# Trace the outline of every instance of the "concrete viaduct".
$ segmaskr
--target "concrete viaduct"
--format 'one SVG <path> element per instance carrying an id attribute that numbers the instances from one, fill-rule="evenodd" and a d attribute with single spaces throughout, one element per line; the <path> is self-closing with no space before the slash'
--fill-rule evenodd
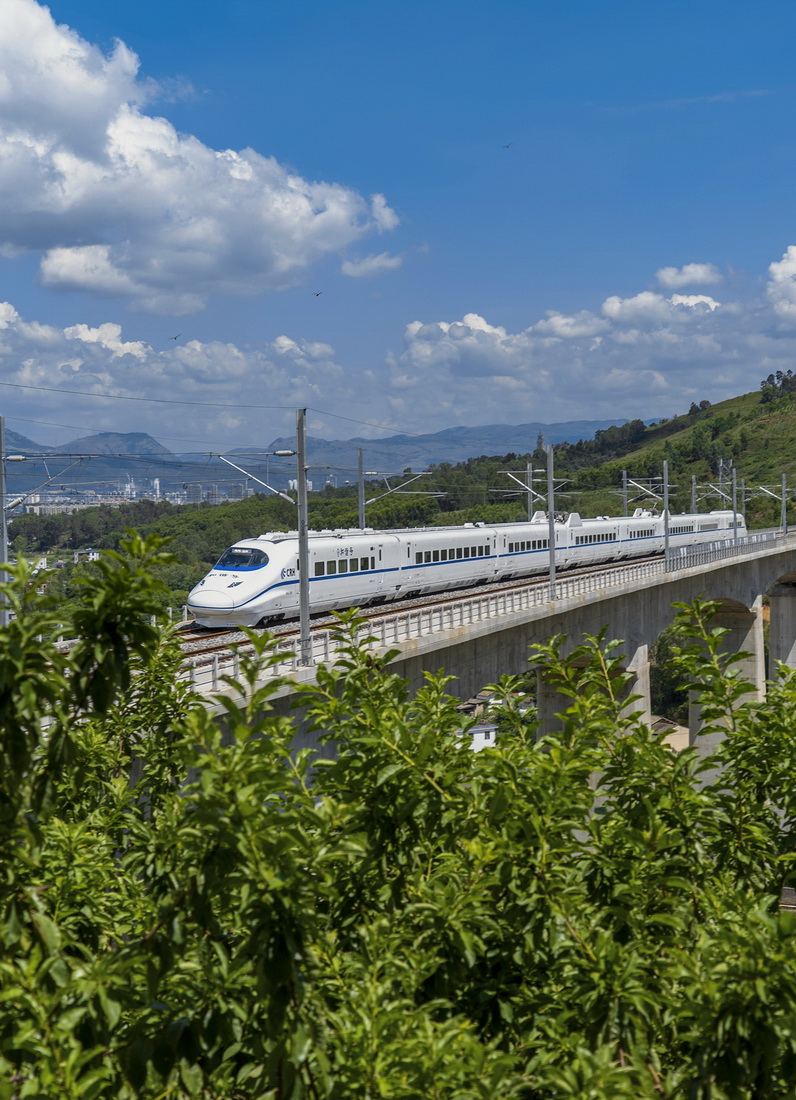
<path id="1" fill-rule="evenodd" d="M 534 585 L 526 597 L 473 594 L 445 613 L 398 612 L 381 624 L 376 648 L 399 648 L 400 655 L 391 667 L 414 686 L 422 684 L 424 672 L 442 670 L 456 678 L 451 690 L 465 699 L 504 674 L 527 672 L 531 645 L 548 641 L 554 634 L 566 635 L 570 647 L 607 626 L 607 637 L 621 640 L 626 669 L 632 674 L 631 692 L 641 697 L 637 707 L 646 715 L 650 714 L 649 651 L 663 629 L 674 620 L 674 602 L 689 602 L 698 597 L 717 601 L 721 607 L 713 624 L 729 630 L 723 645 L 727 651 L 748 653 L 739 667 L 760 699 L 764 696 L 766 676 L 763 636 L 763 596 L 770 596 L 770 676 L 777 660 L 796 667 L 796 536 L 741 539 L 738 545 L 718 552 L 697 551 L 665 564 L 661 559 L 621 566 L 589 578 L 560 576 L 551 599 L 548 585 Z M 555 714 L 570 704 L 549 687 L 539 673 L 537 699 L 541 733 L 556 728 Z M 277 670 L 296 684 L 314 679 L 313 667 L 297 667 L 292 655 L 285 666 Z M 692 737 L 698 731 L 699 715 L 697 706 L 691 708 Z M 324 660 L 324 653 L 316 651 L 316 660 Z M 289 697 L 290 686 L 281 693 Z"/>

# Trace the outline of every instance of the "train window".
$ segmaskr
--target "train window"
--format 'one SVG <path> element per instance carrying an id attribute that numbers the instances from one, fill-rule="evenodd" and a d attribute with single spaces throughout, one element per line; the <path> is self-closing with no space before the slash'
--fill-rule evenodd
<path id="1" fill-rule="evenodd" d="M 469 559 L 470 555 L 470 548 L 468 547 L 464 547 L 463 550 L 463 554 L 464 558 Z"/>
<path id="2" fill-rule="evenodd" d="M 337 570 L 337 562 L 334 560 L 326 562 L 326 567 L 327 575 L 332 575 L 336 574 Z"/>
<path id="3" fill-rule="evenodd" d="M 323 576 L 325 573 L 325 562 L 316 562 L 314 570 L 315 572 L 315 576 Z"/>
<path id="4" fill-rule="evenodd" d="M 462 558 L 463 556 L 463 548 L 461 547 L 457 547 L 456 552 L 456 554 L 457 560 Z"/>
<path id="5" fill-rule="evenodd" d="M 431 560 L 431 551 L 425 551 L 424 554 L 424 563 L 429 563 Z"/>
<path id="6" fill-rule="evenodd" d="M 370 568 L 375 571 L 375 557 L 371 557 L 370 562 Z"/>
<path id="7" fill-rule="evenodd" d="M 432 554 L 432 561 L 435 562 L 439 562 L 440 558 L 440 554 L 439 550 L 434 550 Z"/>
<path id="8" fill-rule="evenodd" d="M 255 548 L 233 546 L 226 550 L 215 566 L 216 569 L 229 570 L 258 569 L 268 564 L 269 559 L 267 554 L 263 551 Z"/>
<path id="9" fill-rule="evenodd" d="M 421 564 L 423 560 L 423 553 L 421 552 L 416 552 L 416 564 Z"/>
<path id="10" fill-rule="evenodd" d="M 357 572 L 359 569 L 359 560 L 356 558 L 351 558 L 349 564 L 349 572 Z"/>
<path id="11" fill-rule="evenodd" d="M 448 550 L 446 549 L 442 549 L 441 552 L 441 560 L 443 561 L 447 561 L 448 559 Z"/>
<path id="12" fill-rule="evenodd" d="M 348 559 L 340 559 L 338 562 L 338 573 L 341 574 L 348 572 Z"/>

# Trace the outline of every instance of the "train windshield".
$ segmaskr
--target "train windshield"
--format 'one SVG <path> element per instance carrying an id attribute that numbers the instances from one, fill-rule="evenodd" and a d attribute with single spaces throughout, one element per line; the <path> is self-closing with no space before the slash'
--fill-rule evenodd
<path id="1" fill-rule="evenodd" d="M 224 553 L 214 567 L 220 570 L 234 571 L 260 568 L 268 563 L 269 559 L 267 554 L 263 551 L 255 548 L 233 546 Z"/>

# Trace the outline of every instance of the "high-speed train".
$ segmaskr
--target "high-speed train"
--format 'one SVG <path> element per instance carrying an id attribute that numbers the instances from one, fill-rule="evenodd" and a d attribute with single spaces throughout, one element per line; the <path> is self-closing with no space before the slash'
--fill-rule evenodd
<path id="1" fill-rule="evenodd" d="M 536 512 L 530 522 L 482 524 L 383 531 L 368 529 L 309 531 L 309 593 L 312 613 L 378 603 L 477 584 L 546 572 L 549 566 L 549 529 L 546 513 Z M 225 551 L 215 566 L 189 593 L 188 608 L 199 625 L 217 627 L 254 626 L 260 623 L 299 616 L 299 568 L 297 531 L 268 533 L 240 541 Z M 638 508 L 630 517 L 583 519 L 575 512 L 555 524 L 555 551 L 557 568 L 635 558 L 664 550 L 664 517 Z M 669 543 L 671 552 L 696 544 L 718 543 L 747 533 L 742 516 L 729 510 L 670 516 Z"/>

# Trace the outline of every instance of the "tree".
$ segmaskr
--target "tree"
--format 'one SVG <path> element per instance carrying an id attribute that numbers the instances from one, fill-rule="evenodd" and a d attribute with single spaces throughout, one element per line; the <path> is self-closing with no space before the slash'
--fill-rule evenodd
<path id="1" fill-rule="evenodd" d="M 720 783 L 702 771 L 692 750 L 675 757 L 626 707 L 620 662 L 611 643 L 589 638 L 567 658 L 555 639 L 535 654 L 556 687 L 571 698 L 561 733 L 536 742 L 516 716 L 504 715 L 496 747 L 473 754 L 444 676 L 430 677 L 416 696 L 390 669 L 391 654 L 375 655 L 358 644 L 356 616 L 340 619 L 340 656 L 301 697 L 311 723 L 337 749 L 332 759 L 293 749 L 294 723 L 269 710 L 277 685 L 257 679 L 273 658 L 268 636 L 251 633 L 239 680 L 219 697 L 221 725 L 177 675 L 181 654 L 148 619 L 160 601 L 152 566 L 165 564 L 162 546 L 131 537 L 121 552 L 106 558 L 73 618 L 78 644 L 64 653 L 48 638 L 55 613 L 22 564 L 9 591 L 17 616 L 0 636 L 0 857 L 0 1097 L 264 1099 L 377 1097 L 484 1098 L 723 1098 L 791 1096 L 796 1062 L 796 921 L 776 907 L 793 855 L 796 683 L 785 675 L 764 704 L 751 705 L 703 605 L 679 611 L 678 668 L 703 695 L 703 715 L 726 732 Z"/>

